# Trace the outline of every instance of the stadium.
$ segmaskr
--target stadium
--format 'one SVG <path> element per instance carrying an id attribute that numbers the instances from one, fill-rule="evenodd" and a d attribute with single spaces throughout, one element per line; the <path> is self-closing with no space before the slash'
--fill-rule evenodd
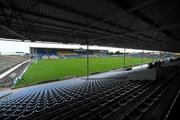
<path id="1" fill-rule="evenodd" d="M 47 120 L 180 120 L 178 113 L 179 109 L 180 80 L 180 41 L 179 30 L 180 14 L 178 14 L 180 7 L 180 1 L 176 0 L 109 0 L 2 0 L 0 3 L 0 97 L 0 120 L 36 120 L 40 119 Z"/>

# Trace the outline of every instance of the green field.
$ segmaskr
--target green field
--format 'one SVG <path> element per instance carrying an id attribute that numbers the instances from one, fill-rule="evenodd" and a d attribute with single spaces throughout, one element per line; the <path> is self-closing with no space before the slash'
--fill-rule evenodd
<path id="1" fill-rule="evenodd" d="M 72 59 L 68 59 L 48 60 L 40 60 L 31 64 L 24 75 L 23 76 L 21 80 L 18 80 L 15 86 L 15 88 L 32 85 L 37 84 L 42 82 L 51 80 L 60 79 L 60 80 L 72 77 L 79 76 L 85 76 L 86 75 L 87 65 L 86 67 L 87 63 L 86 58 L 70 58 Z M 124 66 L 123 57 L 107 57 L 103 58 L 90 58 L 89 63 L 90 63 L 89 68 L 90 73 L 101 72 L 107 71 L 118 68 L 122 68 Z M 138 58 L 126 57 L 126 61 L 125 66 L 131 66 L 136 65 L 141 63 L 141 58 Z M 143 58 L 143 63 L 146 63 L 152 61 L 152 59 Z"/>

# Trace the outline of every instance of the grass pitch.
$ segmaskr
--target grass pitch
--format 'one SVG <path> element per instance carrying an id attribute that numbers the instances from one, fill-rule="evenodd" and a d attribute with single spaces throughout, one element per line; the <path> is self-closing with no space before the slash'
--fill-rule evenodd
<path id="1" fill-rule="evenodd" d="M 32 85 L 47 81 L 52 80 L 59 79 L 61 80 L 67 78 L 81 76 L 85 76 L 87 71 L 87 62 L 86 58 L 69 58 L 71 59 L 67 59 L 47 60 L 38 60 L 36 64 L 35 62 L 30 65 L 26 72 L 23 76 L 21 80 L 18 80 L 15 86 L 15 88 Z M 92 73 L 99 72 L 103 72 L 118 68 L 122 68 L 124 66 L 123 57 L 109 57 L 101 58 L 103 57 L 99 58 L 90 58 L 89 61 L 89 72 Z M 126 66 L 133 66 L 141 63 L 141 58 L 126 57 L 125 67 Z M 144 58 L 143 61 L 143 63 L 151 62 L 153 60 L 149 58 Z"/>

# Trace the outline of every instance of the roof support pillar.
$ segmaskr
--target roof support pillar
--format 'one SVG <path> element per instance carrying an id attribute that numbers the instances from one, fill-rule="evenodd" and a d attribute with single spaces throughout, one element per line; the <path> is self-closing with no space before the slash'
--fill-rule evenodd
<path id="1" fill-rule="evenodd" d="M 86 49 L 87 55 L 87 60 L 86 58 L 87 62 L 86 61 L 87 64 L 87 80 L 89 80 L 89 43 L 87 41 L 87 51 Z"/>
<path id="2" fill-rule="evenodd" d="M 143 57 L 144 51 L 142 49 L 141 60 L 141 69 L 142 67 L 143 63 L 143 59 L 144 55 Z"/>
<path id="3" fill-rule="evenodd" d="M 126 58 L 126 49 L 124 47 L 124 56 L 123 63 L 124 63 L 123 66 L 125 72 L 125 68 Z"/>

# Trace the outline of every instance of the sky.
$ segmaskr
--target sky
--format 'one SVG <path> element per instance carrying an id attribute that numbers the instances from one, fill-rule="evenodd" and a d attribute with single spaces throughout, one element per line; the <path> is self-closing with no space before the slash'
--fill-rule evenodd
<path id="1" fill-rule="evenodd" d="M 5 54 L 19 52 L 29 53 L 30 52 L 29 47 L 31 46 L 35 47 L 33 46 L 40 47 L 47 47 L 60 48 L 58 47 L 63 48 L 82 48 L 86 49 L 86 46 L 85 45 L 71 44 L 52 43 L 46 43 L 38 42 L 40 43 L 34 42 L 18 42 L 21 40 L 16 40 L 0 38 L 0 52 L 1 54 Z M 119 51 L 123 52 L 125 50 L 122 48 L 117 48 L 107 47 L 93 46 L 89 46 L 89 49 L 94 49 L 107 50 L 111 52 L 114 52 Z M 143 50 L 127 49 L 126 48 L 126 52 L 140 52 Z M 149 51 L 144 51 L 147 52 L 151 52 Z"/>

